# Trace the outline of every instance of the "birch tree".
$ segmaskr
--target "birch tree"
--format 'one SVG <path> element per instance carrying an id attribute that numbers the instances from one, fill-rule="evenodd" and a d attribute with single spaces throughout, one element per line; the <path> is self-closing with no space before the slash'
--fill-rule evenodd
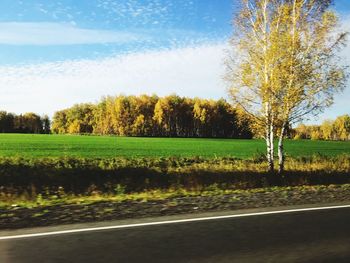
<path id="1" fill-rule="evenodd" d="M 346 80 L 346 67 L 339 63 L 338 51 L 345 42 L 345 33 L 335 34 L 338 21 L 336 14 L 328 8 L 331 1 L 311 0 L 241 0 L 241 7 L 235 19 L 235 33 L 230 44 L 235 48 L 228 60 L 228 72 L 226 77 L 230 84 L 230 93 L 234 102 L 240 106 L 254 118 L 257 125 L 264 129 L 264 137 L 266 141 L 269 172 L 274 172 L 274 139 L 278 137 L 278 171 L 283 173 L 285 156 L 283 144 L 287 127 L 304 119 L 311 115 L 317 115 L 333 103 L 334 94 L 341 91 L 345 86 Z"/>

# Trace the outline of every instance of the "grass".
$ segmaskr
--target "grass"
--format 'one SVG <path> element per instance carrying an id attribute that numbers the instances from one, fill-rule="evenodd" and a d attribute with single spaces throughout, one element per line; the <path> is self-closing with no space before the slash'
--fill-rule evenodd
<path id="1" fill-rule="evenodd" d="M 344 184 L 340 185 L 328 185 L 300 186 L 288 186 L 268 187 L 242 190 L 224 189 L 217 188 L 215 185 L 199 190 L 174 189 L 162 190 L 152 190 L 135 193 L 117 194 L 107 193 L 109 194 L 96 193 L 92 195 L 82 194 L 84 195 L 65 194 L 58 196 L 37 197 L 29 199 L 18 196 L 4 200 L 0 199 L 0 209 L 32 208 L 41 207 L 47 207 L 61 205 L 89 205 L 102 202 L 111 202 L 116 203 L 128 201 L 143 202 L 155 201 L 187 197 L 204 197 L 230 195 L 234 195 L 231 201 L 238 201 L 240 198 L 254 194 L 261 193 L 276 193 L 280 196 L 285 196 L 286 198 L 295 191 L 299 193 L 318 192 L 325 191 L 332 189 L 350 190 L 350 184 Z M 34 214 L 35 217 L 40 216 L 49 211 L 45 209 L 42 213 Z M 172 205 L 176 205 L 176 200 L 169 204 Z M 108 209 L 104 212 L 109 212 Z"/>
<path id="2" fill-rule="evenodd" d="M 265 147 L 264 140 L 202 139 L 168 138 L 140 138 L 100 136 L 38 135 L 0 134 L 0 202 L 19 198 L 25 200 L 48 198 L 65 195 L 115 195 L 120 196 L 150 191 L 167 191 L 171 189 L 179 189 L 200 191 L 212 185 L 224 190 L 250 189 L 273 186 L 289 186 L 343 184 L 350 184 L 350 142 L 287 140 L 285 146 L 288 156 L 286 163 L 286 171 L 283 177 L 271 176 L 267 171 L 266 162 L 262 157 Z"/>
<path id="3" fill-rule="evenodd" d="M 32 158 L 28 159 L 11 157 L 0 157 L 0 200 L 5 200 L 14 196 L 21 196 L 25 199 L 43 196 L 60 196 L 64 194 L 72 194 L 76 195 L 85 194 L 106 193 L 121 194 L 157 190 L 180 189 L 195 189 L 200 190 L 213 185 L 220 189 L 250 189 L 271 186 L 323 185 L 350 183 L 349 173 L 350 169 L 350 154 L 334 157 L 315 156 L 309 157 L 288 158 L 286 162 L 286 170 L 283 176 L 275 176 L 267 172 L 266 162 L 259 159 L 244 160 L 229 158 L 217 158 L 213 159 L 197 158 L 168 158 L 148 159 L 144 158 L 134 159 L 119 158 L 109 159 L 57 158 Z"/>
<path id="4" fill-rule="evenodd" d="M 133 158 L 192 157 L 214 158 L 219 157 L 233 157 L 243 159 L 247 159 L 265 152 L 265 145 L 263 140 L 210 139 L 182 138 L 147 138 L 100 136 L 49 135 L 6 134 L 0 134 L 0 157 L 19 157 L 30 158 L 53 157 L 105 158 L 113 158 L 118 157 Z M 298 140 L 300 141 L 286 140 L 285 149 L 289 156 L 293 157 L 310 156 L 316 154 L 321 154 L 325 156 L 336 156 L 344 154 L 350 154 L 350 142 L 318 141 Z"/>

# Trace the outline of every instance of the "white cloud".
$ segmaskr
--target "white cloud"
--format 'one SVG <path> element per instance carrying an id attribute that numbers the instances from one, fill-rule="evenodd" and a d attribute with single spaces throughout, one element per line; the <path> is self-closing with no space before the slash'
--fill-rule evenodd
<path id="1" fill-rule="evenodd" d="M 184 96 L 212 98 L 219 98 L 226 95 L 224 84 L 221 78 L 224 72 L 223 61 L 225 43 L 206 45 L 169 50 L 139 53 L 107 58 L 100 60 L 90 60 L 70 61 L 13 67 L 6 66 L 0 67 L 0 84 L 2 91 L 0 98 L 1 108 L 8 111 L 19 112 L 31 111 L 51 114 L 55 111 L 70 106 L 75 103 L 96 101 L 103 95 L 115 95 L 121 93 L 128 94 L 155 93 L 161 96 L 174 93 Z"/>
<path id="2" fill-rule="evenodd" d="M 0 22 L 0 44 L 19 45 L 64 45 L 87 44 L 119 43 L 127 43 L 146 39 L 146 37 L 140 34 L 135 34 L 126 32 L 118 31 L 101 30 L 85 29 L 74 26 L 74 24 L 62 23 L 48 23 L 40 22 L 42 23 L 18 22 Z"/>
<path id="3" fill-rule="evenodd" d="M 211 98 L 226 97 L 225 85 L 221 78 L 224 72 L 223 60 L 226 43 L 218 43 L 168 50 L 143 52 L 117 56 L 96 60 L 89 60 L 69 61 L 18 66 L 0 66 L 0 86 L 2 92 L 0 98 L 0 109 L 19 113 L 29 111 L 52 114 L 57 110 L 82 102 L 95 102 L 105 95 L 155 93 L 162 96 L 174 93 L 184 96 Z M 333 118 L 341 114 L 350 113 L 350 86 L 340 95 L 336 96 L 335 104 L 322 115 L 319 119 Z M 350 44 L 342 52 L 342 56 L 350 62 Z M 350 19 L 343 23 L 350 32 Z"/>

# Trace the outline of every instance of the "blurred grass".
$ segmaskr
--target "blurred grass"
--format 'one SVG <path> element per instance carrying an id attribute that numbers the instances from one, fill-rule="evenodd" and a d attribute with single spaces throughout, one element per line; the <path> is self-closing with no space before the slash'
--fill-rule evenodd
<path id="1" fill-rule="evenodd" d="M 268 174 L 264 154 L 265 145 L 263 140 L 206 139 L 180 138 L 142 138 L 99 136 L 45 135 L 0 134 L 0 201 L 6 202 L 14 199 L 33 200 L 55 197 L 60 198 L 67 195 L 118 195 L 156 191 L 168 191 L 172 189 L 179 191 L 201 191 L 214 185 L 218 189 L 224 190 L 251 189 L 274 186 L 289 186 L 343 184 L 350 183 L 350 142 L 287 140 L 285 146 L 288 157 L 286 163 L 286 172 L 283 177 Z"/>
<path id="2" fill-rule="evenodd" d="M 119 158 L 106 159 L 68 158 L 30 158 L 0 157 L 0 200 L 6 200 L 20 195 L 25 199 L 31 199 L 40 196 L 59 196 L 67 194 L 82 195 L 113 193 L 117 195 L 122 194 L 158 190 L 180 189 L 200 191 L 214 185 L 219 189 L 225 190 L 232 189 L 250 189 L 274 186 L 290 186 L 313 185 L 350 184 L 350 155 L 342 155 L 335 157 L 325 157 L 317 154 L 311 157 L 303 157 L 287 158 L 284 176 L 268 173 L 266 162 L 258 156 L 249 160 L 243 160 L 232 158 L 215 158 L 211 159 L 203 158 L 139 158 L 135 159 Z"/>
<path id="3" fill-rule="evenodd" d="M 307 195 L 311 193 L 323 192 L 331 190 L 337 190 L 350 191 L 350 184 L 344 184 L 342 185 L 334 185 L 296 186 L 292 187 L 288 186 L 270 187 L 250 189 L 241 190 L 221 189 L 214 185 L 198 190 L 175 189 L 161 190 L 150 190 L 141 192 L 129 193 L 100 193 L 76 195 L 72 194 L 66 194 L 45 196 L 39 195 L 29 199 L 24 196 L 11 196 L 10 198 L 4 199 L 0 198 L 0 209 L 8 209 L 27 208 L 46 207 L 66 205 L 80 205 L 84 206 L 102 202 L 109 202 L 118 203 L 128 201 L 145 202 L 162 200 L 187 197 L 207 197 L 214 196 L 233 195 L 232 200 L 233 202 L 238 200 L 242 197 L 253 195 L 259 193 L 270 194 L 276 198 L 276 196 L 289 195 L 294 194 L 294 196 L 299 195 Z M 167 204 L 176 206 L 176 200 L 173 200 L 173 203 Z M 34 214 L 34 217 L 43 215 L 41 214 Z M 3 217 L 13 216 L 8 214 Z M 46 212 L 47 210 L 42 211 Z"/>

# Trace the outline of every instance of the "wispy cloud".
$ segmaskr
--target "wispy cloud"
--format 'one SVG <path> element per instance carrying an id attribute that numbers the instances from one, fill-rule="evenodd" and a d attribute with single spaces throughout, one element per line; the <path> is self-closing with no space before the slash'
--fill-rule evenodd
<path id="1" fill-rule="evenodd" d="M 121 43 L 120 44 L 147 40 L 147 37 L 141 34 L 132 33 L 120 31 L 98 30 L 79 28 L 72 24 L 62 23 L 51 23 L 11 22 L 2 22 L 0 25 L 0 44 L 17 45 L 65 45 L 88 44 Z"/>
<path id="2" fill-rule="evenodd" d="M 222 43 L 159 51 L 145 52 L 117 56 L 96 60 L 83 60 L 36 64 L 21 66 L 0 66 L 0 84 L 2 91 L 0 98 L 1 109 L 16 112 L 34 111 L 40 113 L 47 113 L 51 115 L 57 110 L 82 102 L 94 102 L 104 95 L 127 94 L 157 94 L 161 96 L 176 93 L 183 96 L 213 98 L 227 97 L 226 86 L 222 79 L 225 69 L 223 63 L 225 55 L 226 43 Z M 350 97 L 350 87 L 344 93 L 336 96 L 335 105 L 319 117 L 318 121 L 329 118 L 333 118 L 341 114 L 350 113 L 350 106 L 348 102 Z M 350 59 L 350 45 L 343 51 L 344 57 Z"/>
<path id="3" fill-rule="evenodd" d="M 172 93 L 176 93 L 183 96 L 214 98 L 226 97 L 225 83 L 221 80 L 224 70 L 223 60 L 225 55 L 226 43 L 220 42 L 215 44 L 206 44 L 181 48 L 158 51 L 138 52 L 125 55 L 114 56 L 96 60 L 81 60 L 36 64 L 21 66 L 0 66 L 0 85 L 1 89 L 0 108 L 8 111 L 19 112 L 33 111 L 40 113 L 47 113 L 52 115 L 54 111 L 70 106 L 75 103 L 86 102 L 94 102 L 104 95 L 154 93 L 162 96 Z M 333 118 L 340 114 L 350 113 L 350 86 L 344 93 L 336 97 L 335 105 L 324 113 L 319 119 Z M 342 56 L 350 62 L 350 44 L 342 52 Z M 350 19 L 345 19 L 342 24 L 350 31 Z M 66 31 L 61 37 L 66 39 L 68 35 Z M 41 39 L 40 43 L 48 43 Z M 67 26 L 79 30 L 72 26 Z"/>
<path id="4" fill-rule="evenodd" d="M 123 31 L 111 30 L 103 30 L 80 28 L 76 26 L 75 22 L 68 23 L 26 22 L 0 22 L 0 44 L 22 46 L 26 45 L 39 46 L 50 46 L 96 44 L 117 44 L 121 45 L 142 44 L 161 47 L 162 45 L 171 46 L 179 46 L 202 43 L 210 41 L 215 41 L 216 37 L 207 35 L 202 33 L 191 30 L 175 29 L 144 29 Z"/>
<path id="5" fill-rule="evenodd" d="M 6 66 L 0 67 L 0 84 L 2 91 L 0 98 L 1 108 L 10 111 L 19 112 L 32 111 L 51 114 L 58 109 L 70 106 L 75 103 L 94 101 L 105 95 L 123 94 L 139 94 L 144 93 L 151 94 L 155 93 L 161 96 L 173 93 L 185 96 L 200 96 L 210 98 L 219 98 L 226 95 L 224 83 L 221 78 L 224 69 L 223 61 L 225 42 L 213 45 L 208 45 L 160 51 L 145 52 L 107 58 L 100 60 L 88 60 L 70 61 L 13 67 Z"/>

